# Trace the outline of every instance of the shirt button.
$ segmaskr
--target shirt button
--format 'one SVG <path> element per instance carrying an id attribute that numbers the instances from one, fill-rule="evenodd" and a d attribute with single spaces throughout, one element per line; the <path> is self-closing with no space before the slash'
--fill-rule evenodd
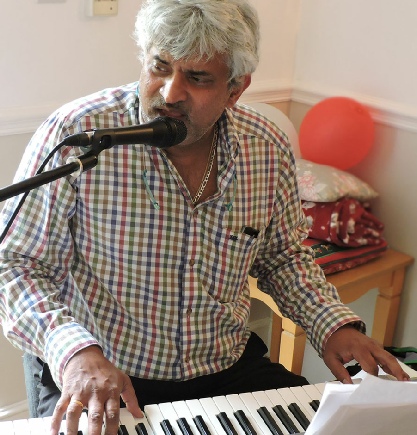
<path id="1" fill-rule="evenodd" d="M 184 361 L 186 361 L 184 362 L 188 364 L 190 361 L 190 357 L 188 356 L 186 356 Z"/>
<path id="2" fill-rule="evenodd" d="M 189 261 L 189 264 L 192 268 L 195 264 L 195 261 L 196 260 L 192 259 Z"/>
<path id="3" fill-rule="evenodd" d="M 187 318 L 188 316 L 189 318 L 192 312 L 192 309 L 190 308 L 189 307 L 186 311 Z"/>

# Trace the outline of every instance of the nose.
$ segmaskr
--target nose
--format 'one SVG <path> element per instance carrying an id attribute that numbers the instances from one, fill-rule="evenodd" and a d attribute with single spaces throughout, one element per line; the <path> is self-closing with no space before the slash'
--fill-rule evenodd
<path id="1" fill-rule="evenodd" d="M 184 101 L 186 100 L 187 92 L 186 87 L 185 78 L 181 76 L 181 74 L 177 73 L 166 78 L 164 84 L 160 89 L 160 93 L 164 99 L 167 104 L 173 104 Z"/>

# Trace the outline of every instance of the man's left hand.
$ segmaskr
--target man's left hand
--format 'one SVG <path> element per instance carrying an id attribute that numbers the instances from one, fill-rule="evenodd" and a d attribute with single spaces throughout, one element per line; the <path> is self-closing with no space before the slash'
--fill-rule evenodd
<path id="1" fill-rule="evenodd" d="M 384 350 L 383 346 L 373 339 L 368 337 L 356 329 L 351 325 L 345 325 L 331 335 L 326 344 L 323 354 L 323 360 L 333 374 L 340 382 L 347 383 L 352 383 L 352 379 L 344 365 L 352 360 L 356 360 L 364 371 L 373 375 L 378 375 L 379 367 L 383 369 L 385 373 L 392 375 L 398 380 L 405 381 L 409 380 L 409 376 L 403 370 L 394 356 Z"/>

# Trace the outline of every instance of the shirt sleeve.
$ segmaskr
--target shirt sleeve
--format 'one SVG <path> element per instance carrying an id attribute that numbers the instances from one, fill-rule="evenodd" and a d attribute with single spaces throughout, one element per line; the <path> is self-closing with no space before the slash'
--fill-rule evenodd
<path id="1" fill-rule="evenodd" d="M 319 266 L 314 262 L 314 251 L 302 244 L 308 233 L 306 221 L 301 206 L 296 178 L 295 161 L 289 147 L 279 146 L 280 158 L 280 169 L 277 181 L 275 211 L 266 233 L 265 241 L 259 251 L 250 273 L 258 279 L 258 285 L 259 289 L 270 295 L 277 304 L 283 316 L 289 318 L 304 329 L 311 343 L 321 357 L 327 341 L 331 334 L 345 324 L 351 323 L 361 331 L 365 333 L 365 326 L 361 319 L 342 303 L 334 286 L 326 281 L 325 275 Z"/>
<path id="2" fill-rule="evenodd" d="M 55 381 L 61 388 L 63 370 L 69 359 L 78 351 L 85 347 L 98 344 L 92 335 L 83 327 L 78 324 L 68 307 L 63 302 L 63 291 L 75 295 L 77 290 L 69 272 L 74 253 L 70 227 L 71 219 L 76 207 L 77 193 L 73 178 L 70 176 L 44 185 L 31 191 L 19 211 L 1 246 L 0 253 L 0 316 L 5 335 L 13 345 L 38 356 L 48 363 Z M 29 143 L 14 180 L 16 182 L 33 176 L 47 155 L 62 138 L 64 122 L 57 112 L 39 128 Z M 18 206 L 21 196 L 7 200 L 1 216 L 2 232 Z M 66 163 L 66 157 L 60 151 L 54 154 L 46 170 L 58 167 Z"/>

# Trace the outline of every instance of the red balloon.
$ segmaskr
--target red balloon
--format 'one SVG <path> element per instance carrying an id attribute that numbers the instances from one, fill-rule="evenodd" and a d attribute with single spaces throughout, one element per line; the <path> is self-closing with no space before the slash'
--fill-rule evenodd
<path id="1" fill-rule="evenodd" d="M 361 104 L 350 98 L 344 97 L 332 97 L 324 100 L 312 107 L 307 113 L 301 124 L 299 134 L 299 145 L 302 158 L 320 164 L 329 165 L 344 170 L 350 168 L 364 159 L 369 152 L 374 142 L 374 123 L 368 111 Z"/>

